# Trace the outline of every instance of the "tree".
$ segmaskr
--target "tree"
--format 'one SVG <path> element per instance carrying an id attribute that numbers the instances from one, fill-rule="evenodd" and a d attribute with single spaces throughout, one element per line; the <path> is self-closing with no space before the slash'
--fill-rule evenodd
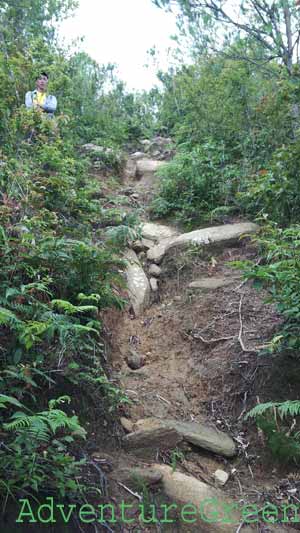
<path id="1" fill-rule="evenodd" d="M 249 59 L 260 64 L 264 64 L 274 60 L 279 61 L 285 68 L 290 77 L 293 73 L 293 64 L 299 64 L 300 22 L 299 10 L 294 0 L 275 0 L 271 3 L 267 0 L 240 0 L 235 4 L 228 0 L 153 0 L 155 5 L 171 9 L 173 5 L 179 6 L 183 18 L 188 21 L 190 31 L 195 32 L 195 27 L 199 30 L 208 47 L 216 50 L 218 41 L 217 34 L 223 36 L 219 44 L 224 50 L 224 44 L 231 42 L 238 37 L 246 38 L 250 55 Z M 240 59 L 248 59 L 245 55 Z"/>

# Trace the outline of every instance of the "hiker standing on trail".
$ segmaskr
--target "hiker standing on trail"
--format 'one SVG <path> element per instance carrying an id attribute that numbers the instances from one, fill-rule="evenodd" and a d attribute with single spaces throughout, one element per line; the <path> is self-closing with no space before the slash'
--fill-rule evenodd
<path id="1" fill-rule="evenodd" d="M 48 117 L 52 117 L 57 107 L 57 102 L 56 97 L 47 93 L 48 79 L 48 74 L 45 72 L 41 72 L 39 76 L 36 79 L 36 89 L 32 91 L 27 91 L 25 98 L 25 104 L 27 109 L 34 108 L 44 113 L 46 113 Z"/>

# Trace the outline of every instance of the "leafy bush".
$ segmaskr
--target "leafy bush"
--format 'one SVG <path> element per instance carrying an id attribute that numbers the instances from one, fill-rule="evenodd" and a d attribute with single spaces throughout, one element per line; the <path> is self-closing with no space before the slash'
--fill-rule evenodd
<path id="1" fill-rule="evenodd" d="M 283 146 L 275 151 L 269 163 L 266 168 L 261 170 L 248 180 L 246 190 L 240 196 L 245 209 L 250 212 L 276 222 L 285 227 L 292 223 L 299 222 L 300 218 L 300 141 Z"/>
<path id="2" fill-rule="evenodd" d="M 63 403 L 70 402 L 70 398 L 66 396 L 49 401 L 48 409 L 36 413 L 32 412 L 13 397 L 0 394 L 0 407 L 4 410 L 18 407 L 21 411 L 15 411 L 3 425 L 3 430 L 6 437 L 6 445 L 0 449 L 0 470 L 6 472 L 6 481 L 1 475 L 0 492 L 6 493 L 6 498 L 12 494 L 21 490 L 33 495 L 34 493 L 52 491 L 58 492 L 61 497 L 65 497 L 67 491 L 75 494 L 85 489 L 84 485 L 75 480 L 79 477 L 84 460 L 76 460 L 72 452 L 72 445 L 79 439 L 85 439 L 87 433 L 79 423 L 77 416 L 69 416 L 56 406 Z"/>
<path id="3" fill-rule="evenodd" d="M 87 164 L 79 159 L 70 137 L 62 138 L 59 123 L 55 132 L 43 127 L 43 119 L 36 113 L 18 112 L 15 117 L 17 151 L 7 153 L 1 175 L 0 220 L 0 251 L 2 262 L 0 274 L 0 341 L 1 345 L 0 390 L 1 398 L 13 397 L 22 413 L 13 413 L 8 408 L 3 411 L 2 421 L 5 431 L 0 456 L 1 495 L 14 496 L 21 490 L 29 490 L 31 494 L 42 489 L 58 490 L 63 497 L 67 491 L 77 492 L 82 486 L 74 481 L 79 475 L 82 462 L 74 459 L 71 450 L 76 432 L 84 433 L 76 418 L 53 409 L 51 404 L 48 411 L 43 408 L 50 395 L 68 392 L 86 419 L 91 415 L 91 409 L 103 418 L 128 399 L 108 378 L 104 368 L 101 311 L 112 306 L 123 307 L 124 299 L 119 295 L 123 282 L 118 270 L 124 265 L 118 257 L 119 248 L 117 242 L 110 244 L 104 230 L 95 236 L 95 226 L 100 225 L 104 215 L 99 192 L 100 184 L 87 175 Z M 34 137 L 30 145 L 19 133 L 34 127 Z"/>
<path id="4" fill-rule="evenodd" d="M 152 210 L 156 216 L 175 214 L 178 219 L 191 226 L 211 220 L 215 209 L 225 209 L 228 213 L 228 208 L 233 208 L 234 193 L 238 186 L 236 171 L 235 167 L 228 164 L 226 153 L 222 146 L 208 140 L 205 144 L 195 147 L 188 151 L 183 146 L 174 159 L 159 170 L 159 174 L 162 178 L 159 194 L 153 201 Z"/>
<path id="5" fill-rule="evenodd" d="M 259 244 L 264 262 L 257 264 L 251 262 L 245 263 L 234 263 L 238 266 L 243 266 L 246 278 L 253 279 L 256 287 L 264 286 L 268 290 L 269 294 L 267 302 L 275 303 L 279 312 L 283 315 L 284 322 L 276 336 L 270 344 L 271 351 L 288 350 L 296 354 L 300 347 L 300 264 L 299 260 L 300 248 L 300 226 L 296 225 L 286 229 L 281 229 L 271 225 L 266 227 L 262 235 L 254 240 Z"/>

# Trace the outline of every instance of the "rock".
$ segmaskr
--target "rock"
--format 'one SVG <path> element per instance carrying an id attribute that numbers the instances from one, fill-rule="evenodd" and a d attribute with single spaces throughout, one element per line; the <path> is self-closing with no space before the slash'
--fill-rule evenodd
<path id="1" fill-rule="evenodd" d="M 159 157 L 161 154 L 160 150 L 155 150 L 151 152 L 151 155 L 154 157 Z"/>
<path id="2" fill-rule="evenodd" d="M 126 179 L 136 179 L 137 169 L 137 165 L 136 161 L 135 161 L 130 158 L 126 160 L 125 166 L 123 172 L 125 180 Z"/>
<path id="3" fill-rule="evenodd" d="M 127 266 L 126 273 L 129 297 L 135 316 L 139 316 L 148 305 L 150 300 L 150 286 L 147 277 L 144 272 L 139 261 L 137 256 L 133 250 L 128 250 L 124 258 L 127 260 Z"/>
<path id="4" fill-rule="evenodd" d="M 150 286 L 152 291 L 155 292 L 159 291 L 158 290 L 158 282 L 156 278 L 152 277 L 151 276 L 149 283 L 150 281 Z"/>
<path id="5" fill-rule="evenodd" d="M 114 457 L 101 451 L 97 451 L 92 453 L 92 457 L 95 462 L 98 463 L 102 470 L 106 472 L 111 472 L 116 466 L 116 462 Z"/>
<path id="6" fill-rule="evenodd" d="M 150 145 L 151 143 L 151 141 L 147 139 L 143 139 L 145 140 L 141 140 L 140 143 L 141 144 L 146 147 Z"/>
<path id="7" fill-rule="evenodd" d="M 152 160 L 148 159 L 137 160 L 137 172 L 136 176 L 139 177 L 147 175 L 149 177 L 155 173 L 164 163 L 161 161 Z"/>
<path id="8" fill-rule="evenodd" d="M 236 506 L 233 501 L 228 500 L 221 491 L 193 477 L 181 473 L 168 466 L 155 464 L 153 468 L 162 474 L 162 479 L 163 489 L 172 502 L 176 502 L 182 510 L 184 505 L 188 505 L 186 517 L 190 519 L 195 519 L 194 525 L 197 524 L 199 532 L 204 533 L 232 533 L 237 530 L 241 519 L 240 513 L 236 510 Z M 242 530 L 248 533 L 252 531 L 246 527 Z"/>
<path id="9" fill-rule="evenodd" d="M 245 516 L 251 518 L 250 514 L 253 509 L 252 505 L 248 508 L 246 502 L 242 501 L 233 500 L 224 495 L 222 491 L 207 484 L 191 476 L 184 474 L 165 465 L 153 464 L 152 468 L 162 474 L 162 483 L 164 491 L 171 501 L 178 504 L 178 511 L 181 511 L 182 525 L 182 531 L 196 531 L 195 526 L 200 533 L 233 533 L 239 530 L 242 533 L 254 533 L 257 529 L 257 524 L 248 525 L 242 522 Z M 276 524 L 266 523 L 268 532 L 285 533 L 296 533 L 295 529 L 283 524 Z M 193 524 L 194 528 L 189 528 L 189 524 Z M 254 511 L 254 519 L 258 516 Z M 259 505 L 253 507 L 259 509 Z M 242 528 L 238 528 L 242 523 Z M 185 512 L 183 516 L 183 509 Z M 245 514 L 243 517 L 243 510 Z"/>
<path id="10" fill-rule="evenodd" d="M 161 275 L 162 270 L 159 266 L 155 264 L 151 264 L 149 268 L 149 273 L 151 276 L 158 277 Z"/>
<path id="11" fill-rule="evenodd" d="M 160 147 L 164 147 L 170 145 L 172 142 L 171 138 L 165 137 L 157 136 L 153 138 L 151 142 L 151 145 L 155 145 Z"/>
<path id="12" fill-rule="evenodd" d="M 152 246 L 153 248 L 153 241 L 151 241 L 147 239 L 142 239 L 140 240 L 134 241 L 132 244 L 132 248 L 135 252 L 139 253 L 140 252 L 149 250 Z"/>
<path id="13" fill-rule="evenodd" d="M 220 486 L 224 486 L 227 482 L 229 478 L 229 474 L 226 472 L 222 470 L 219 469 L 214 472 L 213 476 L 217 485 Z"/>
<path id="14" fill-rule="evenodd" d="M 188 286 L 189 289 L 198 289 L 206 291 L 213 290 L 227 286 L 235 282 L 237 278 L 216 278 L 210 277 L 212 278 L 203 278 L 199 280 L 196 280 L 190 283 Z"/>
<path id="15" fill-rule="evenodd" d="M 174 228 L 164 225 L 152 223 L 146 223 L 142 225 L 141 230 L 142 236 L 153 241 L 158 242 L 169 238 L 178 236 L 178 232 Z"/>
<path id="16" fill-rule="evenodd" d="M 81 146 L 81 150 L 86 153 L 89 154 L 94 157 L 98 157 L 96 156 L 98 155 L 100 159 L 103 155 L 114 154 L 117 160 L 121 161 L 122 159 L 122 155 L 120 152 L 116 152 L 113 148 L 100 146 L 101 145 L 96 145 L 92 143 L 88 143 L 86 144 Z"/>
<path id="17" fill-rule="evenodd" d="M 135 161 L 139 160 L 140 159 L 147 158 L 147 155 L 143 152 L 139 152 L 139 151 L 137 152 L 132 153 L 134 154 L 130 154 L 130 159 L 134 160 Z"/>
<path id="18" fill-rule="evenodd" d="M 128 365 L 132 370 L 136 370 L 140 368 L 144 365 L 145 359 L 144 361 L 144 357 L 139 354 L 134 350 L 131 347 L 130 352 L 131 353 L 127 355 L 126 360 Z"/>
<path id="19" fill-rule="evenodd" d="M 127 418 L 123 417 L 120 417 L 120 422 L 122 426 L 127 433 L 131 433 L 133 431 L 133 427 L 134 425 L 132 421 Z"/>
<path id="20" fill-rule="evenodd" d="M 252 234 L 257 232 L 259 228 L 255 223 L 239 223 L 237 224 L 230 224 L 198 230 L 183 234 L 176 238 L 168 245 L 168 249 L 175 247 L 182 247 L 187 244 L 202 245 L 207 245 L 211 244 L 213 245 L 220 244 L 224 245 L 236 243 L 244 234 Z"/>
<path id="21" fill-rule="evenodd" d="M 87 152 L 85 153 L 103 152 L 106 150 L 103 146 L 92 144 L 94 143 L 88 143 L 81 146 L 82 151 Z"/>
<path id="22" fill-rule="evenodd" d="M 138 194 L 140 193 L 134 193 L 130 195 L 131 197 L 132 198 L 138 200 L 140 195 Z"/>
<path id="23" fill-rule="evenodd" d="M 134 188 L 132 187 L 128 187 L 123 189 L 122 190 L 121 188 L 120 193 L 125 195 L 128 196 L 132 196 L 130 195 L 134 194 Z"/>
<path id="24" fill-rule="evenodd" d="M 154 246 L 148 250 L 147 255 L 147 260 L 152 261 L 157 264 L 160 264 L 166 252 L 167 240 L 155 246 Z"/>
<path id="25" fill-rule="evenodd" d="M 174 429 L 188 442 L 196 446 L 226 457 L 233 457 L 236 453 L 236 447 L 234 442 L 231 437 L 217 429 L 206 424 L 195 422 L 185 422 L 169 419 L 148 418 L 139 420 L 133 427 L 139 431 L 141 430 L 148 431 L 155 428 L 170 428 Z"/>
<path id="26" fill-rule="evenodd" d="M 147 457 L 156 457 L 158 451 L 167 450 L 176 448 L 183 439 L 182 438 L 175 429 L 163 427 L 157 427 L 152 429 L 135 431 L 123 437 L 123 441 L 124 445 L 127 450 L 133 450 L 136 455 Z"/>
<path id="27" fill-rule="evenodd" d="M 244 234 L 252 234 L 257 232 L 259 228 L 255 223 L 239 223 L 213 227 L 193 231 L 188 233 L 182 234 L 177 237 L 169 239 L 168 242 L 160 243 L 149 250 L 148 255 L 149 253 L 148 259 L 158 263 L 160 263 L 164 255 L 170 250 L 174 248 L 183 248 L 188 245 L 215 246 L 224 246 L 237 243 Z"/>
<path id="28" fill-rule="evenodd" d="M 131 488 L 141 490 L 145 486 L 151 486 L 160 482 L 162 478 L 162 473 L 153 468 L 149 466 L 144 468 L 138 467 L 127 468 L 119 469 L 112 477 L 119 481 L 120 481 L 127 485 Z"/>

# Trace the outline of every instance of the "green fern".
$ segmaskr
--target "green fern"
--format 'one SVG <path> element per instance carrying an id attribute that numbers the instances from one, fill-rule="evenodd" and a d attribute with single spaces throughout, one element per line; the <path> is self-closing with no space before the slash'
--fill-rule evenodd
<path id="1" fill-rule="evenodd" d="M 0 394 L 0 410 L 1 408 L 3 409 L 7 408 L 7 405 L 5 404 L 13 405 L 17 407 L 24 408 L 26 409 L 26 407 L 20 403 L 17 399 L 11 396 L 8 396 L 4 394 Z"/>
<path id="2" fill-rule="evenodd" d="M 300 414 L 300 402 L 298 399 L 293 401 L 277 402 L 270 402 L 259 404 L 249 411 L 245 417 L 245 419 L 252 418 L 256 419 L 261 416 L 271 411 L 276 411 L 281 419 L 288 416 L 294 417 Z"/>
<path id="3" fill-rule="evenodd" d="M 296 424 L 295 419 L 300 413 L 300 400 L 293 401 L 277 402 L 269 402 L 257 405 L 246 414 L 245 419 L 254 418 L 258 426 L 263 432 L 265 436 L 267 445 L 275 459 L 284 463 L 292 460 L 297 462 L 300 458 L 300 432 L 296 430 Z M 290 427 L 284 424 L 286 417 L 292 417 L 294 420 Z M 281 422 L 281 427 L 279 427 L 279 419 Z"/>
<path id="4" fill-rule="evenodd" d="M 79 424 L 77 416 L 69 417 L 64 411 L 53 408 L 58 404 L 67 402 L 70 403 L 70 399 L 67 395 L 54 400 L 49 401 L 49 409 L 32 415 L 27 415 L 22 412 L 16 412 L 11 416 L 11 421 L 3 424 L 4 429 L 11 432 L 16 432 L 20 434 L 24 437 L 29 437 L 33 439 L 36 445 L 37 444 L 42 441 L 44 444 L 48 444 L 53 436 L 55 435 L 58 429 L 64 429 L 82 438 L 85 438 L 86 432 Z M 19 404 L 18 406 L 24 407 Z"/>
<path id="5" fill-rule="evenodd" d="M 53 307 L 57 307 L 58 309 L 63 311 L 67 314 L 74 315 L 72 314 L 83 313 L 89 313 L 87 312 L 94 313 L 98 311 L 97 307 L 92 305 L 76 306 L 69 302 L 64 300 L 63 300 L 56 299 L 51 301 L 51 303 Z"/>

